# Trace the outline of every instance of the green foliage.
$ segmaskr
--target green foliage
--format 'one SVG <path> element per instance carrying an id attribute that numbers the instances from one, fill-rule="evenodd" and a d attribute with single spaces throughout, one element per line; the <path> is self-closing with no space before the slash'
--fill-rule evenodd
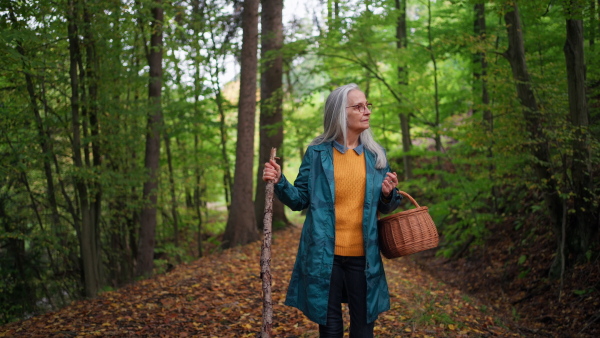
<path id="1" fill-rule="evenodd" d="M 589 288 L 591 289 L 579 290 L 573 290 L 573 293 L 579 296 L 585 296 L 597 291 L 597 289 L 595 288 Z"/>
<path id="2" fill-rule="evenodd" d="M 484 242 L 491 226 L 511 216 L 513 231 L 521 230 L 529 214 L 548 216 L 543 193 L 551 182 L 540 180 L 534 168 L 533 144 L 548 144 L 549 162 L 543 164 L 556 182 L 555 191 L 563 200 L 573 200 L 573 175 L 570 168 L 574 141 L 580 138 L 568 118 L 569 105 L 564 50 L 565 36 L 563 4 L 544 1 L 519 1 L 528 69 L 539 108 L 543 140 L 531 140 L 516 91 L 511 68 L 503 54 L 508 46 L 503 2 L 486 1 L 486 38 L 474 35 L 474 1 L 435 1 L 407 2 L 407 48 L 397 49 L 396 31 L 399 13 L 393 0 L 338 2 L 336 13 L 314 13 L 315 18 L 299 18 L 286 24 L 284 57 L 284 145 L 279 154 L 285 158 L 284 173 L 293 181 L 307 144 L 321 131 L 325 96 L 336 86 L 355 81 L 375 106 L 370 122 L 377 140 L 385 147 L 393 170 L 403 177 L 405 157 L 412 158 L 414 178 L 399 185 L 429 210 L 442 236 L 439 254 L 450 257 Z M 123 2 L 75 1 L 81 59 L 78 65 L 79 121 L 73 121 L 67 7 L 43 0 L 4 2 L 0 5 L 0 277 L 0 322 L 6 322 L 63 305 L 82 296 L 81 229 L 81 195 L 74 182 L 83 182 L 92 201 L 101 201 L 96 232 L 103 291 L 133 281 L 140 211 L 149 205 L 140 198 L 148 173 L 144 168 L 149 79 L 147 57 L 152 1 Z M 219 0 L 184 4 L 165 2 L 161 164 L 159 177 L 156 242 L 157 271 L 196 256 L 199 237 L 209 252 L 216 250 L 227 219 L 228 183 L 224 180 L 235 164 L 238 80 L 235 65 L 241 42 L 238 4 Z M 600 58 L 596 14 L 587 5 L 582 13 L 589 113 L 590 194 L 592 211 L 598 210 L 600 150 Z M 403 151 L 399 117 L 401 113 L 410 118 L 412 150 Z M 474 61 L 475 53 L 486 53 L 486 75 L 475 76 L 483 67 Z M 516 259 L 521 279 L 529 273 L 526 256 Z M 73 150 L 73 126 L 81 133 L 82 147 Z M 82 153 L 84 166 L 74 166 L 74 152 Z M 485 81 L 490 101 L 484 105 L 481 93 Z M 597 255 L 591 248 L 584 255 L 589 262 Z M 299 213 L 289 216 L 296 224 L 303 221 Z M 423 319 L 447 324 L 445 317 Z M 91 100 L 93 82 L 98 84 L 96 97 Z M 95 163 L 93 149 L 99 150 L 100 163 Z M 492 116 L 491 124 L 483 120 L 486 110 Z M 401 78 L 399 66 L 406 70 L 407 78 Z M 529 242 L 535 239 L 524 233 L 522 240 Z M 579 212 L 569 204 L 570 216 Z"/>

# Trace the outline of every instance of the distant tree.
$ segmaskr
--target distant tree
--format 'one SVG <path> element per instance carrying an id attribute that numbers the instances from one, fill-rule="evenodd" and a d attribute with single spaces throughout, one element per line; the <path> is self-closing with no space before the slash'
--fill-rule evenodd
<path id="1" fill-rule="evenodd" d="M 569 88 L 570 119 L 576 135 L 573 144 L 573 165 L 581 168 L 573 168 L 572 179 L 573 184 L 566 186 L 576 195 L 575 200 L 569 203 L 569 197 L 561 196 L 560 191 L 566 183 L 558 181 L 561 176 L 566 177 L 565 166 L 562 173 L 551 167 L 552 162 L 548 138 L 542 119 L 542 113 L 533 88 L 525 57 L 525 50 L 521 20 L 517 4 L 512 4 L 504 15 L 509 39 L 508 49 L 504 54 L 511 66 L 519 100 L 522 106 L 523 117 L 529 137 L 529 150 L 534 157 L 533 166 L 538 180 L 541 184 L 547 209 L 552 219 L 552 224 L 557 240 L 557 254 L 550 270 L 551 277 L 558 277 L 561 269 L 572 254 L 576 256 L 585 253 L 597 223 L 597 211 L 585 208 L 592 206 L 590 186 L 585 180 L 590 170 L 585 153 L 586 134 L 581 132 L 587 128 L 587 115 L 583 79 L 583 39 L 581 22 L 575 20 L 569 15 L 567 21 L 567 40 L 564 50 L 567 61 L 567 69 Z M 573 214 L 568 211 L 570 203 L 573 203 Z"/>
<path id="2" fill-rule="evenodd" d="M 254 210 L 254 205 L 252 200 L 253 180 L 254 144 L 257 80 L 258 17 L 259 0 L 245 0 L 242 15 L 243 41 L 241 55 L 241 71 L 236 152 L 236 159 L 231 207 L 223 239 L 223 247 L 226 248 L 249 243 L 259 238 Z"/>
<path id="3" fill-rule="evenodd" d="M 572 158 L 569 162 L 571 167 L 562 169 L 571 172 L 570 189 L 573 193 L 571 204 L 572 212 L 568 212 L 567 223 L 566 235 L 565 242 L 567 246 L 566 257 L 570 254 L 581 257 L 587 252 L 598 230 L 600 213 L 597 205 L 593 205 L 595 200 L 591 178 L 592 174 L 590 123 L 590 119 L 586 91 L 586 69 L 584 53 L 583 7 L 585 3 L 579 0 L 565 1 L 566 31 L 566 41 L 563 49 L 565 55 L 568 87 L 569 119 L 573 133 L 571 144 L 572 148 Z"/>
<path id="4" fill-rule="evenodd" d="M 489 107 L 490 99 L 488 90 L 487 71 L 488 66 L 485 52 L 479 46 L 479 50 L 474 53 L 473 64 L 474 69 L 473 76 L 473 87 L 478 90 L 473 94 L 481 97 L 473 99 L 476 102 L 481 102 L 481 106 L 483 109 L 483 119 L 485 122 L 487 129 L 491 131 L 492 127 L 492 114 Z M 474 12 L 475 16 L 474 25 L 474 31 L 475 37 L 480 43 L 486 40 L 486 34 L 485 2 L 481 2 L 477 1 L 474 5 Z M 478 109 L 478 104 L 474 109 L 474 114 Z"/>
<path id="5" fill-rule="evenodd" d="M 410 112 L 405 111 L 401 111 L 398 113 L 400 121 L 402 140 L 402 148 L 404 153 L 403 158 L 404 179 L 407 181 L 413 179 L 413 158 L 408 154 L 412 148 L 412 144 L 410 132 Z M 401 52 L 406 50 L 408 41 L 407 36 L 406 14 L 407 0 L 395 0 L 395 6 L 399 13 L 398 16 L 396 30 L 396 48 Z M 406 87 L 408 84 L 408 68 L 406 62 L 402 61 L 399 61 L 400 65 L 398 68 L 398 85 Z M 398 100 L 404 100 L 401 96 Z"/>
<path id="6" fill-rule="evenodd" d="M 163 124 L 161 101 L 163 45 L 163 22 L 164 16 L 162 4 L 162 0 L 154 0 L 151 11 L 152 15 L 150 47 L 147 51 L 147 58 L 149 66 L 149 80 L 148 85 L 149 109 L 147 123 L 146 138 L 145 167 L 148 172 L 148 177 L 143 186 L 143 206 L 140 217 L 140 226 L 136 275 L 141 276 L 152 275 L 155 243 L 155 231 L 157 223 L 157 201 L 159 184 L 160 142 L 161 129 Z"/>
<path id="7" fill-rule="evenodd" d="M 82 127 L 82 106 L 86 103 L 80 98 L 85 97 L 85 88 L 82 64 L 82 51 L 79 39 L 79 19 L 80 15 L 79 11 L 80 5 L 77 0 L 69 0 L 67 18 L 69 47 L 69 74 L 71 89 L 71 109 L 72 145 L 73 163 L 82 173 L 86 166 L 89 166 L 89 155 L 87 151 L 87 147 L 82 145 L 82 132 L 86 132 L 85 121 Z M 75 178 L 75 185 L 78 195 L 80 215 L 80 225 L 79 229 L 80 247 L 84 277 L 84 292 L 86 297 L 95 297 L 100 287 L 100 273 L 101 261 L 98 248 L 99 236 L 98 218 L 95 214 L 94 204 L 100 201 L 94 201 L 88 181 L 78 174 Z M 82 149 L 85 154 L 82 158 Z"/>

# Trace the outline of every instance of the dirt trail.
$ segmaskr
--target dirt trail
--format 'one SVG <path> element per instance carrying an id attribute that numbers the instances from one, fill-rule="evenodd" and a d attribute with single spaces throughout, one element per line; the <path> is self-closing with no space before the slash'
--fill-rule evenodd
<path id="1" fill-rule="evenodd" d="M 260 241 L 245 246 L 229 250 L 178 266 L 171 272 L 132 284 L 117 291 L 104 293 L 95 299 L 80 301 L 58 311 L 0 327 L 0 337 L 42 337 L 117 336 L 176 337 L 255 337 L 259 335 L 262 318 L 261 283 L 259 276 Z M 385 262 L 393 309 L 382 314 L 376 323 L 375 334 L 379 337 L 486 337 L 491 336 L 508 337 L 520 335 L 485 305 L 436 279 L 416 266 L 407 257 Z M 300 233 L 300 229 L 294 227 L 274 233 L 272 272 L 273 277 L 274 337 L 318 337 L 317 325 L 307 320 L 299 311 L 283 305 L 287 285 L 295 258 Z"/>

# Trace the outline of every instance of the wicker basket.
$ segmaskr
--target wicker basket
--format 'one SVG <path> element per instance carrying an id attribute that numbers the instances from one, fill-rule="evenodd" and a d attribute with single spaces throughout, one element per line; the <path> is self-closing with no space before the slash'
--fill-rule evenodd
<path id="1" fill-rule="evenodd" d="M 391 259 L 412 254 L 429 249 L 437 247 L 439 242 L 438 232 L 426 206 L 421 207 L 410 195 L 402 191 L 398 192 L 407 198 L 414 204 L 416 208 L 400 212 L 383 218 L 378 221 L 379 237 L 380 249 L 385 258 Z"/>

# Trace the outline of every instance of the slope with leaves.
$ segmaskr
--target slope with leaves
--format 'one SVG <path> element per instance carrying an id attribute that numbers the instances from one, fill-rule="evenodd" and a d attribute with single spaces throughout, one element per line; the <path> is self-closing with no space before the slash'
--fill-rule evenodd
<path id="1" fill-rule="evenodd" d="M 117 291 L 106 292 L 94 299 L 77 302 L 61 310 L 3 326 L 0 330 L 0 337 L 31 336 L 73 337 L 78 336 L 139 336 L 256 337 L 260 331 L 262 310 L 260 268 L 260 241 L 248 245 L 231 249 L 176 267 L 173 271 L 131 284 Z M 476 300 L 441 282 L 419 269 L 408 258 L 385 262 L 393 309 L 382 314 L 376 323 L 375 332 L 377 337 L 415 337 L 520 336 L 503 323 L 501 319 Z M 297 310 L 283 305 L 288 282 L 294 262 L 300 232 L 300 228 L 292 227 L 274 234 L 272 270 L 273 277 L 274 337 L 318 337 L 318 326 L 309 321 Z"/>

